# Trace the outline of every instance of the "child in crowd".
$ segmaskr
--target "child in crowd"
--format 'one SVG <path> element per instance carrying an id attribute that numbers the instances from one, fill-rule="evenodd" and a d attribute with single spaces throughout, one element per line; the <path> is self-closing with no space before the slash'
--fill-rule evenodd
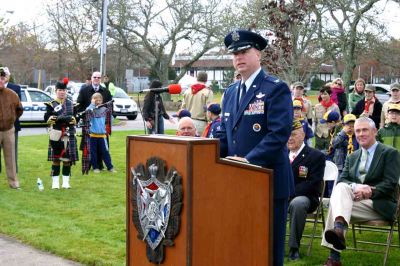
<path id="1" fill-rule="evenodd" d="M 91 104 L 87 107 L 86 112 L 87 117 L 90 122 L 89 130 L 90 140 L 90 161 L 93 168 L 94 173 L 100 173 L 99 166 L 98 168 L 99 157 L 103 160 L 109 172 L 116 172 L 112 164 L 107 141 L 106 120 L 107 112 L 109 112 L 109 108 L 102 105 L 103 101 L 103 96 L 99 93 L 93 93 L 91 100 Z"/>
<path id="2" fill-rule="evenodd" d="M 328 137 L 327 139 L 329 142 L 328 150 L 324 151 L 326 160 L 333 161 L 334 154 L 333 141 L 335 136 L 341 131 L 342 127 L 341 123 L 340 122 L 340 116 L 338 112 L 334 111 L 329 111 L 331 112 L 327 112 L 321 120 L 320 123 L 325 124 L 327 125 L 328 131 Z M 328 181 L 327 184 L 327 188 L 325 189 L 325 193 L 324 197 L 330 197 L 333 188 L 334 182 L 332 181 Z"/>
<path id="3" fill-rule="evenodd" d="M 320 121 L 321 124 L 326 125 L 327 129 L 327 140 L 329 144 L 327 149 L 323 151 L 321 150 L 326 155 L 326 159 L 332 161 L 333 157 L 333 152 L 334 152 L 332 143 L 335 136 L 339 133 L 342 128 L 342 126 L 340 122 L 340 116 L 338 112 L 336 111 L 330 111 L 326 113 Z"/>
<path id="4" fill-rule="evenodd" d="M 210 104 L 207 109 L 207 120 L 210 121 L 206 127 L 202 135 L 202 137 L 211 138 L 217 138 L 217 132 L 220 128 L 221 120 L 220 116 L 221 110 L 220 104 L 214 103 L 215 104 Z"/>
<path id="5" fill-rule="evenodd" d="M 304 143 L 308 146 L 311 147 L 312 142 L 311 140 L 314 136 L 314 134 L 307 120 L 303 115 L 303 105 L 301 101 L 299 100 L 294 100 L 293 102 L 294 118 L 300 121 L 303 127 L 303 129 L 305 133 Z"/>
<path id="6" fill-rule="evenodd" d="M 356 118 L 356 116 L 352 114 L 348 114 L 344 116 L 343 123 L 343 129 L 335 136 L 333 140 L 332 145 L 334 152 L 333 162 L 335 163 L 338 168 L 339 172 L 339 177 L 341 173 L 344 166 L 344 163 L 347 156 L 352 153 L 360 147 L 356 139 L 354 131 L 354 125 Z"/>
<path id="7" fill-rule="evenodd" d="M 400 151 L 400 104 L 389 104 L 388 111 L 388 115 L 389 123 L 385 124 L 384 128 L 379 129 L 377 137 L 378 141 L 382 142 L 382 143 L 393 147 Z"/>

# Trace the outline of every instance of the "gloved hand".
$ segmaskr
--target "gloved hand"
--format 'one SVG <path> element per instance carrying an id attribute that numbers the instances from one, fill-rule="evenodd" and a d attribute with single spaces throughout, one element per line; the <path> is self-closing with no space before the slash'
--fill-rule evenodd
<path id="1" fill-rule="evenodd" d="M 47 124 L 51 125 L 55 124 L 56 120 L 57 120 L 57 116 L 53 116 L 55 115 L 51 116 L 50 116 L 47 121 Z"/>

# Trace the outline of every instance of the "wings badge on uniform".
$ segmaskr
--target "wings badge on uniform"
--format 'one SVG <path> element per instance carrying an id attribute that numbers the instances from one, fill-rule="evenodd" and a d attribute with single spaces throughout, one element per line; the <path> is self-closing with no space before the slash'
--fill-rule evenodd
<path id="1" fill-rule="evenodd" d="M 171 246 L 175 243 L 173 241 L 179 231 L 180 223 L 180 215 L 183 203 L 182 178 L 172 166 L 166 174 L 166 163 L 162 159 L 155 157 L 150 157 L 146 163 L 146 167 L 142 164 L 138 164 L 135 168 L 131 168 L 132 188 L 132 195 L 131 195 L 133 214 L 133 223 L 138 232 L 138 238 L 147 243 L 146 251 L 147 257 L 150 262 L 158 265 L 164 261 L 164 246 Z"/>

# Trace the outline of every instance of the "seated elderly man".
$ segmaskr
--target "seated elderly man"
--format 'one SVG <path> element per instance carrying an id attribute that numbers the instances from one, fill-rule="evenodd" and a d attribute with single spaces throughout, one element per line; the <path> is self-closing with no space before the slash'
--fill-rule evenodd
<path id="1" fill-rule="evenodd" d="M 288 140 L 289 158 L 291 163 L 295 184 L 295 193 L 289 204 L 290 229 L 289 246 L 289 260 L 296 260 L 300 259 L 299 252 L 300 243 L 306 222 L 307 214 L 315 211 L 319 204 L 320 188 L 323 181 L 325 162 L 325 156 L 323 153 L 304 144 L 305 134 L 300 120 L 296 119 L 293 121 L 292 132 Z"/>
<path id="2" fill-rule="evenodd" d="M 189 136 L 196 137 L 198 136 L 196 128 L 193 120 L 189 117 L 183 117 L 179 120 L 178 125 L 178 130 L 176 134 L 178 136 Z"/>
<path id="3" fill-rule="evenodd" d="M 330 256 L 324 265 L 342 265 L 340 259 L 340 252 L 346 248 L 345 239 L 345 232 L 350 221 L 355 222 L 360 222 L 374 220 L 393 220 L 397 203 L 396 190 L 399 181 L 400 163 L 400 156 L 399 152 L 391 147 L 387 146 L 376 141 L 377 130 L 373 120 L 366 117 L 361 117 L 356 120 L 354 127 L 357 140 L 361 148 L 351 154 L 346 158 L 345 165 L 339 180 L 332 193 L 330 200 L 330 205 L 326 222 L 326 228 L 321 245 L 330 248 Z"/>

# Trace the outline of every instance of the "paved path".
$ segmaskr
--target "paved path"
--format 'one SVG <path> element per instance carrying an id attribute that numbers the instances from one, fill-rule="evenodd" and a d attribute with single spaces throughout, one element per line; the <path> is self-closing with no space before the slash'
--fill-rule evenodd
<path id="1" fill-rule="evenodd" d="M 81 264 L 61 258 L 46 252 L 41 251 L 26 245 L 14 239 L 4 235 L 0 234 L 0 265 L 13 266 L 77 266 L 81 265 Z"/>

